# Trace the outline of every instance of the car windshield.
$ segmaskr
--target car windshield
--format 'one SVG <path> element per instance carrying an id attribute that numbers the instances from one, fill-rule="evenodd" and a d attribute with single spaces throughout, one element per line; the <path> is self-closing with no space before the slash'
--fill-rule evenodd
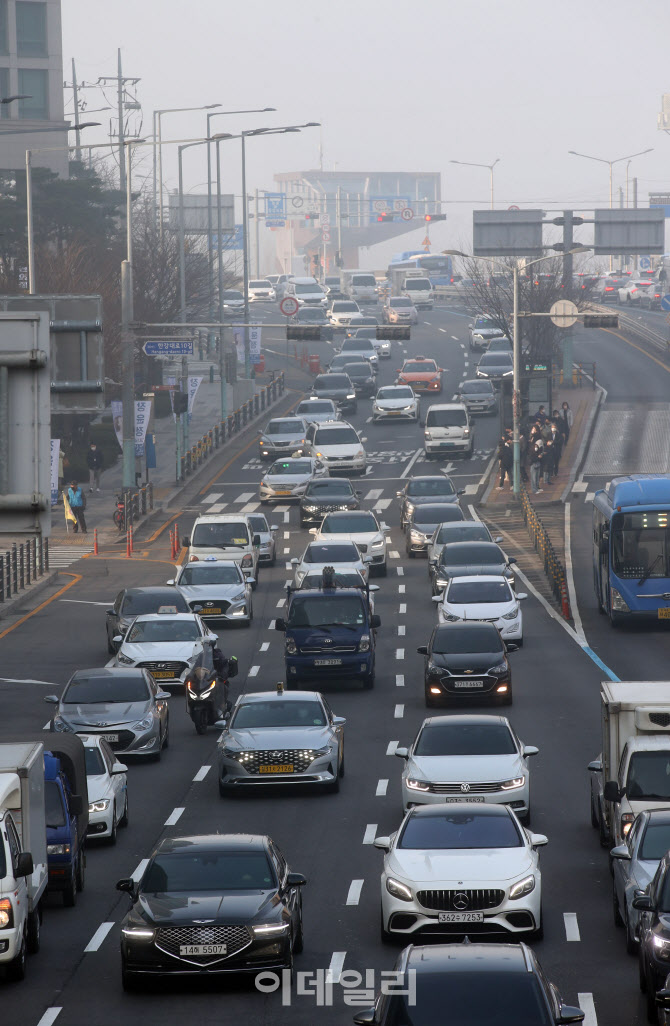
<path id="1" fill-rule="evenodd" d="M 453 495 L 455 492 L 452 482 L 446 477 L 444 478 L 420 478 L 411 480 L 408 487 L 407 492 L 408 496 L 422 496 Z"/>
<path id="2" fill-rule="evenodd" d="M 320 310 L 302 308 L 298 313 L 298 321 L 308 323 L 306 322 L 319 323 L 326 323 L 326 319 L 324 313 Z"/>
<path id="3" fill-rule="evenodd" d="M 121 615 L 128 617 L 151 613 L 157 613 L 160 607 L 164 605 L 175 605 L 180 612 L 188 612 L 188 607 L 182 597 L 172 591 L 158 592 L 143 592 L 138 590 L 133 592 L 127 592 L 123 600 Z"/>
<path id="4" fill-rule="evenodd" d="M 83 677 L 73 679 L 67 686 L 62 698 L 62 703 L 75 705 L 98 704 L 106 704 L 144 702 L 148 700 L 150 696 L 148 686 L 142 673 L 137 671 L 132 676 L 112 675 L 105 677 Z"/>
<path id="5" fill-rule="evenodd" d="M 224 290 L 224 302 L 234 300 L 239 301 L 243 301 L 243 295 L 240 291 L 234 290 Z"/>
<path id="6" fill-rule="evenodd" d="M 370 326 L 362 327 L 357 329 L 353 337 L 357 340 L 366 339 L 376 339 L 376 327 L 371 324 Z"/>
<path id="7" fill-rule="evenodd" d="M 439 654 L 476 654 L 501 652 L 503 646 L 499 633 L 494 624 L 482 624 L 478 626 L 437 628 L 432 645 L 432 652 Z"/>
<path id="8" fill-rule="evenodd" d="M 434 526 L 441 522 L 443 518 L 443 505 L 436 506 L 429 504 L 417 506 L 412 515 L 412 520 L 413 524 L 429 525 L 431 524 Z"/>
<path id="9" fill-rule="evenodd" d="M 302 421 L 297 419 L 280 419 L 270 421 L 264 431 L 264 434 L 271 436 L 278 435 L 298 435 L 303 433 L 304 429 L 304 425 Z"/>
<path id="10" fill-rule="evenodd" d="M 144 620 L 134 623 L 126 635 L 125 642 L 134 644 L 157 643 L 178 643 L 196 641 L 201 637 L 196 621 L 182 620 L 161 620 Z"/>
<path id="11" fill-rule="evenodd" d="M 375 287 L 376 281 L 373 274 L 357 274 L 352 276 L 352 285 L 357 286 L 363 286 L 367 287 L 370 286 Z"/>
<path id="12" fill-rule="evenodd" d="M 670 848 L 670 822 L 657 822 L 649 821 L 642 840 L 638 854 L 638 858 L 642 860 L 659 861 Z"/>
<path id="13" fill-rule="evenodd" d="M 341 352 L 354 351 L 369 351 L 371 354 L 375 352 L 375 348 L 370 338 L 352 338 L 344 341 L 341 347 Z"/>
<path id="14" fill-rule="evenodd" d="M 345 370 L 351 379 L 358 378 L 371 378 L 371 369 L 369 364 L 360 362 L 361 363 L 347 363 L 345 366 Z"/>
<path id="15" fill-rule="evenodd" d="M 670 743 L 667 750 L 636 751 L 632 753 L 629 764 L 626 785 L 627 796 L 629 800 L 636 801 L 644 799 L 666 801 L 670 800 Z"/>
<path id="16" fill-rule="evenodd" d="M 314 700 L 284 700 L 274 698 L 267 701 L 246 702 L 238 707 L 231 722 L 231 729 L 252 729 L 265 728 L 325 726 L 327 721 L 321 702 Z"/>
<path id="17" fill-rule="evenodd" d="M 516 754 L 517 749 L 509 727 L 505 723 L 495 722 L 460 722 L 442 723 L 428 723 L 422 728 L 414 749 L 414 756 L 464 756 L 509 755 Z"/>
<path id="18" fill-rule="evenodd" d="M 413 390 L 408 386 L 405 387 L 401 386 L 387 386 L 379 389 L 376 398 L 378 400 L 388 400 L 401 399 L 414 400 L 414 395 Z"/>
<path id="19" fill-rule="evenodd" d="M 489 971 L 484 960 L 477 968 L 477 973 L 456 971 L 451 965 L 448 971 L 437 973 L 416 973 L 416 997 L 407 998 L 409 988 L 405 985 L 405 995 L 394 993 L 388 1000 L 386 1022 L 392 1026 L 445 1026 L 445 1008 L 451 1023 L 472 1026 L 551 1026 L 554 1022 L 537 977 L 530 972 Z"/>
<path id="20" fill-rule="evenodd" d="M 266 280 L 253 280 L 249 282 L 249 288 L 253 288 L 266 289 L 271 288 L 271 283 Z"/>
<path id="21" fill-rule="evenodd" d="M 346 479 L 334 479 L 336 478 L 310 482 L 306 488 L 305 495 L 311 497 L 340 497 L 344 499 L 349 499 L 355 496 L 355 491 L 350 481 Z"/>
<path id="22" fill-rule="evenodd" d="M 401 373 L 405 374 L 410 373 L 437 373 L 437 364 L 431 360 L 420 361 L 406 361 L 402 368 Z"/>
<path id="23" fill-rule="evenodd" d="M 105 764 L 100 751 L 97 747 L 85 747 L 85 768 L 87 776 L 103 775 L 105 772 Z"/>
<path id="24" fill-rule="evenodd" d="M 392 297 L 389 302 L 389 305 L 394 308 L 409 308 L 413 306 L 412 300 L 408 297 Z"/>
<path id="25" fill-rule="evenodd" d="M 313 542 L 307 547 L 303 559 L 307 563 L 327 564 L 333 562 L 357 563 L 360 559 L 359 551 L 353 542 L 341 543 L 323 543 Z"/>
<path id="26" fill-rule="evenodd" d="M 248 514 L 251 527 L 253 532 L 261 534 L 271 532 L 265 516 L 261 514 Z"/>
<path id="27" fill-rule="evenodd" d="M 354 302 L 340 301 L 333 302 L 332 311 L 336 313 L 359 312 L 358 304 Z"/>
<path id="28" fill-rule="evenodd" d="M 321 534 L 340 533 L 344 534 L 351 533 L 370 533 L 379 531 L 379 526 L 373 514 L 365 512 L 353 512 L 344 514 L 326 515 L 321 526 Z"/>
<path id="29" fill-rule="evenodd" d="M 347 375 L 341 374 L 329 374 L 319 376 L 315 379 L 313 387 L 314 391 L 335 389 L 340 390 L 347 390 L 350 385 L 350 381 Z"/>
<path id="30" fill-rule="evenodd" d="M 315 414 L 323 414 L 334 415 L 334 407 L 331 400 L 316 400 L 310 401 L 308 400 L 301 403 L 298 408 L 298 412 L 308 417 Z"/>
<path id="31" fill-rule="evenodd" d="M 458 566 L 473 565 L 495 565 L 504 563 L 503 555 L 497 544 L 488 542 L 461 542 L 445 545 L 441 555 L 441 564 L 446 565 Z"/>
<path id="32" fill-rule="evenodd" d="M 505 603 L 513 600 L 513 596 L 508 583 L 503 580 L 499 581 L 461 582 L 457 579 L 449 585 L 446 597 L 447 603 L 480 604 Z"/>
<path id="33" fill-rule="evenodd" d="M 237 564 L 227 565 L 188 564 L 183 570 L 177 582 L 181 586 L 227 585 L 239 583 L 243 578 Z"/>
<path id="34" fill-rule="evenodd" d="M 142 879 L 140 888 L 143 893 L 159 893 L 184 892 L 191 895 L 206 891 L 220 894 L 228 891 L 269 890 L 276 886 L 274 875 L 265 851 L 220 851 L 206 849 L 202 851 L 175 852 L 159 854 L 152 860 Z"/>
<path id="35" fill-rule="evenodd" d="M 316 283 L 309 283 L 305 284 L 295 284 L 295 291 L 296 295 L 318 293 L 323 294 L 321 287 Z"/>
<path id="36" fill-rule="evenodd" d="M 465 427 L 467 424 L 467 415 L 464 409 L 433 409 L 428 410 L 426 417 L 426 428 L 437 427 Z"/>
<path id="37" fill-rule="evenodd" d="M 667 511 L 648 511 L 637 513 L 615 513 L 612 519 L 611 537 L 612 557 L 612 570 L 618 576 L 624 578 L 670 578 L 670 528 Z"/>
<path id="38" fill-rule="evenodd" d="M 47 828 L 56 828 L 66 826 L 66 818 L 61 793 L 56 781 L 46 780 L 44 789 L 46 822 Z"/>
<path id="39" fill-rule="evenodd" d="M 505 807 L 490 806 L 479 811 L 446 811 L 436 815 L 413 815 L 406 821 L 397 845 L 398 849 L 423 850 L 484 849 L 521 847 L 523 842 L 519 831 Z"/>
<path id="40" fill-rule="evenodd" d="M 349 426 L 340 426 L 342 427 L 324 429 L 318 430 L 315 434 L 314 441 L 314 445 L 318 447 L 324 447 L 334 445 L 353 445 L 360 444 L 360 440 L 357 433 L 353 427 Z"/>
<path id="41" fill-rule="evenodd" d="M 245 522 L 202 522 L 195 525 L 191 542 L 192 546 L 205 548 L 210 547 L 214 548 L 229 547 L 245 547 L 250 543 L 248 527 Z"/>
<path id="42" fill-rule="evenodd" d="M 362 597 L 351 595 L 326 594 L 318 597 L 301 594 L 297 591 L 292 598 L 287 624 L 288 628 L 313 627 L 321 627 L 356 626 L 363 625 L 366 621 Z"/>
<path id="43" fill-rule="evenodd" d="M 479 394 L 493 394 L 494 391 L 493 386 L 490 381 L 477 381 L 469 380 L 462 383 L 460 387 L 460 393 L 464 395 Z"/>
<path id="44" fill-rule="evenodd" d="M 487 317 L 481 316 L 475 319 L 473 327 L 476 329 L 490 329 L 500 330 L 499 326 L 491 319 Z"/>
<path id="45" fill-rule="evenodd" d="M 307 475 L 312 472 L 312 467 L 311 460 L 307 459 L 302 460 L 276 461 L 272 466 L 268 472 L 268 476 L 298 476 Z"/>
<path id="46" fill-rule="evenodd" d="M 435 544 L 444 544 L 452 542 L 475 541 L 490 541 L 490 535 L 485 525 L 478 523 L 463 523 L 453 527 L 449 526 L 441 527 L 436 536 L 435 540 Z"/>
<path id="47" fill-rule="evenodd" d="M 412 279 L 411 278 L 404 282 L 404 289 L 408 291 L 422 291 L 431 289 L 431 282 L 427 279 L 418 279 L 420 278 Z"/>
<path id="48" fill-rule="evenodd" d="M 487 367 L 497 367 L 511 365 L 512 361 L 512 355 L 507 352 L 502 352 L 496 353 L 495 352 L 485 354 L 480 361 L 479 366 L 486 368 Z"/>

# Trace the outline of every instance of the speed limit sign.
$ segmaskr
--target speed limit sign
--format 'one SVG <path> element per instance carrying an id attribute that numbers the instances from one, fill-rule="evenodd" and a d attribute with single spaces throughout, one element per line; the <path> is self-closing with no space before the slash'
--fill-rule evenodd
<path id="1" fill-rule="evenodd" d="M 299 304 L 296 298 L 287 295 L 280 303 L 280 310 L 285 316 L 289 317 L 295 315 L 299 308 Z"/>

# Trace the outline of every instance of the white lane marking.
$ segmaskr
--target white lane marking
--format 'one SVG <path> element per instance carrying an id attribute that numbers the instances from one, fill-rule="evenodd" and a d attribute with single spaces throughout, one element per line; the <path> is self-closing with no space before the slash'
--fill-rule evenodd
<path id="1" fill-rule="evenodd" d="M 396 567 L 397 573 L 400 577 L 404 575 L 404 568 L 400 565 Z"/>
<path id="2" fill-rule="evenodd" d="M 202 500 L 203 503 L 214 503 L 219 501 L 223 497 L 223 493 L 212 493 Z"/>
<path id="3" fill-rule="evenodd" d="M 42 729 L 45 730 L 49 730 L 51 725 L 51 721 L 49 720 L 43 727 Z"/>
<path id="4" fill-rule="evenodd" d="M 284 513 L 284 514 L 288 512 L 290 508 L 288 505 L 283 504 L 279 504 L 274 507 L 274 512 Z"/>
<path id="5" fill-rule="evenodd" d="M 445 328 L 439 327 L 438 330 L 443 333 L 447 333 Z"/>
<path id="6" fill-rule="evenodd" d="M 268 628 L 270 630 L 274 630 L 275 628 L 276 621 L 273 619 L 269 621 Z"/>
<path id="7" fill-rule="evenodd" d="M 469 361 L 465 360 L 467 361 L 464 361 L 464 367 L 467 368 L 469 367 Z"/>
<path id="8" fill-rule="evenodd" d="M 383 489 L 372 489 L 364 496 L 365 500 L 374 501 L 380 498 L 383 493 Z"/>
<path id="9" fill-rule="evenodd" d="M 284 556 L 285 555 L 290 553 L 290 547 L 286 546 L 288 547 L 284 547 L 283 552 Z"/>
<path id="10" fill-rule="evenodd" d="M 586 492 L 589 484 L 585 481 L 581 480 L 574 483 L 572 488 L 572 492 L 578 493 L 582 492 Z"/>
<path id="11" fill-rule="evenodd" d="M 200 782 L 204 780 L 211 768 L 211 765 L 203 765 L 197 771 L 193 778 L 193 782 Z"/>
<path id="12" fill-rule="evenodd" d="M 145 870 L 149 863 L 149 859 L 145 858 L 140 861 L 138 865 L 134 871 L 131 875 L 131 879 L 136 882 L 140 880 Z"/>
<path id="13" fill-rule="evenodd" d="M 452 335 L 451 338 L 456 341 L 459 341 L 458 337 Z M 461 347 L 464 348 L 464 344 L 462 343 L 461 342 Z"/>
<path id="14" fill-rule="evenodd" d="M 404 648 L 399 648 L 397 649 L 396 650 L 396 659 L 400 660 L 404 659 L 405 652 Z"/>
<path id="15" fill-rule="evenodd" d="M 398 559 L 400 558 L 400 554 L 399 551 L 395 550 L 391 550 L 389 553 L 389 557 L 391 558 Z"/>
<path id="16" fill-rule="evenodd" d="M 0 682 L 17 683 L 40 684 L 57 688 L 60 687 L 52 682 L 35 679 L 25 678 L 26 679 L 3 678 L 0 677 Z"/>
<path id="17" fill-rule="evenodd" d="M 206 509 L 206 514 L 214 514 L 221 513 L 227 507 L 228 503 L 217 503 Z"/>
<path id="18" fill-rule="evenodd" d="M 241 514 L 246 514 L 254 512 L 260 505 L 260 503 L 256 501 L 257 502 L 250 502 L 244 505 L 240 511 Z"/>
<path id="19" fill-rule="evenodd" d="M 569 601 L 576 632 L 580 638 L 581 644 L 587 644 L 577 600 L 573 569 L 571 545 L 571 505 L 568 501 L 565 505 L 564 514 L 564 541 L 566 573 L 566 579 Z"/>
<path id="20" fill-rule="evenodd" d="M 99 949 L 105 938 L 115 924 L 112 922 L 103 922 L 98 928 L 85 948 L 83 952 L 94 952 Z"/>
<path id="21" fill-rule="evenodd" d="M 283 521 L 284 523 L 288 523 L 290 518 L 289 512 L 290 511 L 286 510 L 283 515 L 284 520 Z"/>
<path id="22" fill-rule="evenodd" d="M 465 494 L 470 494 L 470 495 L 474 494 L 478 491 L 479 485 L 476 483 L 468 483 L 465 487 Z"/>
<path id="23" fill-rule="evenodd" d="M 59 602 L 78 604 L 88 604 L 98 606 L 105 606 L 109 607 L 113 605 L 113 601 L 111 602 L 107 602 L 88 600 L 66 599 L 60 599 Z"/>
<path id="24" fill-rule="evenodd" d="M 566 935 L 566 940 L 569 942 L 576 942 L 581 940 L 577 917 L 577 913 L 564 913 L 563 916 Z"/>
<path id="25" fill-rule="evenodd" d="M 399 744 L 399 741 L 390 741 L 387 747 L 386 756 L 390 756 L 394 755 L 397 748 Z"/>
<path id="26" fill-rule="evenodd" d="M 405 603 L 400 603 L 399 608 L 399 614 L 406 614 L 407 610 L 407 604 Z"/>
<path id="27" fill-rule="evenodd" d="M 286 562 L 285 567 L 286 570 L 289 571 L 293 569 L 293 565 L 290 562 Z"/>
<path id="28" fill-rule="evenodd" d="M 284 540 L 288 540 L 290 536 L 290 531 L 284 531 L 283 534 Z"/>
<path id="29" fill-rule="evenodd" d="M 285 598 L 280 598 L 277 603 L 276 608 L 281 608 L 284 606 L 285 602 Z"/>
<path id="30" fill-rule="evenodd" d="M 377 824 L 368 824 L 367 823 L 362 844 L 367 845 L 371 845 L 376 837 L 378 828 Z"/>
<path id="31" fill-rule="evenodd" d="M 47 1009 L 36 1026 L 52 1026 L 62 1010 L 62 1006 L 53 1006 Z"/>
<path id="32" fill-rule="evenodd" d="M 164 824 L 166 826 L 175 826 L 181 816 L 185 810 L 184 807 L 178 807 L 174 809 L 170 815 L 169 815 Z"/>
<path id="33" fill-rule="evenodd" d="M 399 594 L 405 594 L 406 587 L 403 583 L 398 586 L 398 590 Z"/>
<path id="34" fill-rule="evenodd" d="M 426 325 L 430 326 L 430 323 L 432 322 L 426 321 L 422 322 Z"/>
<path id="35" fill-rule="evenodd" d="M 405 636 L 405 634 L 406 630 L 405 625 L 398 625 L 398 636 Z"/>
<path id="36" fill-rule="evenodd" d="M 346 955 L 346 952 L 336 952 L 333 953 L 326 975 L 326 983 L 337 984 L 340 980 Z"/>
<path id="37" fill-rule="evenodd" d="M 579 1006 L 585 1013 L 585 1017 L 583 1021 L 584 1026 L 597 1026 L 597 1019 L 593 997 L 593 993 L 578 993 L 577 997 Z"/>
<path id="38" fill-rule="evenodd" d="M 587 502 L 592 502 L 595 497 L 595 492 L 586 492 L 585 494 L 584 501 Z"/>
<path id="39" fill-rule="evenodd" d="M 411 458 L 402 472 L 400 476 L 401 480 L 402 479 L 406 478 L 409 474 L 414 464 L 422 453 L 424 451 L 421 449 L 417 449 L 413 456 Z"/>
<path id="40" fill-rule="evenodd" d="M 261 644 L 260 648 L 260 652 L 264 652 L 268 650 L 269 648 L 269 642 L 265 642 Z"/>
<path id="41" fill-rule="evenodd" d="M 394 711 L 394 718 L 403 718 L 404 714 L 404 704 L 396 704 Z"/>
<path id="42" fill-rule="evenodd" d="M 233 501 L 237 503 L 246 503 L 253 499 L 253 492 L 243 492 Z"/>
<path id="43" fill-rule="evenodd" d="M 381 512 L 387 509 L 391 505 L 392 499 L 379 499 L 374 506 L 375 510 Z"/>
<path id="44" fill-rule="evenodd" d="M 370 416 L 366 419 L 365 423 L 371 423 L 372 419 L 372 417 Z"/>
<path id="45" fill-rule="evenodd" d="M 387 792 L 389 780 L 387 779 L 379 779 L 376 789 L 375 796 L 386 796 Z"/>
<path id="46" fill-rule="evenodd" d="M 348 893 L 346 901 L 346 906 L 354 906 L 358 905 L 364 881 L 363 879 L 352 880 Z"/>
<path id="47" fill-rule="evenodd" d="M 404 686 L 405 682 L 404 677 L 404 675 L 400 674 L 396 676 L 396 686 Z"/>
<path id="48" fill-rule="evenodd" d="M 260 669 L 260 665 L 252 665 L 248 672 L 248 676 L 253 677 L 257 675 Z"/>

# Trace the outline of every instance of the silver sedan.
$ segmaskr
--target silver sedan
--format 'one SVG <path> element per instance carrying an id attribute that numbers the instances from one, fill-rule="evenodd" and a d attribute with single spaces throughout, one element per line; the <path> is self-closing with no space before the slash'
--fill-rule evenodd
<path id="1" fill-rule="evenodd" d="M 262 505 L 275 501 L 284 502 L 300 499 L 311 481 L 316 478 L 329 475 L 328 468 L 324 462 L 314 457 L 291 457 L 277 460 L 263 477 L 260 483 L 259 492 L 259 498 Z"/>
<path id="2" fill-rule="evenodd" d="M 624 843 L 611 851 L 613 882 L 613 906 L 615 923 L 619 926 L 623 924 L 626 932 L 626 948 L 631 955 L 638 951 L 638 930 L 640 913 L 632 905 L 637 891 L 646 889 L 654 877 L 660 860 L 670 847 L 670 808 L 658 808 L 642 811 L 635 819 L 627 835 Z"/>
<path id="3" fill-rule="evenodd" d="M 218 745 L 220 795 L 224 796 L 249 786 L 287 784 L 315 785 L 330 791 L 338 791 L 340 778 L 344 775 L 344 718 L 334 716 L 324 696 L 314 691 L 297 691 L 285 692 L 280 684 L 276 692 L 249 693 L 239 697 L 220 737 Z"/>
<path id="4" fill-rule="evenodd" d="M 235 560 L 221 560 L 208 556 L 204 560 L 185 564 L 179 568 L 176 578 L 167 582 L 175 586 L 184 598 L 192 611 L 197 611 L 204 621 L 216 621 L 236 623 L 248 627 L 253 619 L 252 590 L 252 581 L 246 577 Z"/>

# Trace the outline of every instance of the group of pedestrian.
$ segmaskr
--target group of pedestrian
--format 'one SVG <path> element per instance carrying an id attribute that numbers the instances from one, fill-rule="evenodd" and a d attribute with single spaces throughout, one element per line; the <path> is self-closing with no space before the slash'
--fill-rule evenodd
<path id="1" fill-rule="evenodd" d="M 562 454 L 569 437 L 573 422 L 573 415 L 568 402 L 563 402 L 561 410 L 554 409 L 550 417 L 542 404 L 533 418 L 527 436 L 524 432 L 520 432 L 520 471 L 523 482 L 530 480 L 530 486 L 533 493 L 538 494 L 544 491 L 540 483 L 549 486 L 557 474 Z M 509 427 L 499 441 L 497 453 L 500 471 L 499 489 L 503 489 L 506 477 L 511 483 L 513 464 L 513 440 L 512 431 Z"/>

